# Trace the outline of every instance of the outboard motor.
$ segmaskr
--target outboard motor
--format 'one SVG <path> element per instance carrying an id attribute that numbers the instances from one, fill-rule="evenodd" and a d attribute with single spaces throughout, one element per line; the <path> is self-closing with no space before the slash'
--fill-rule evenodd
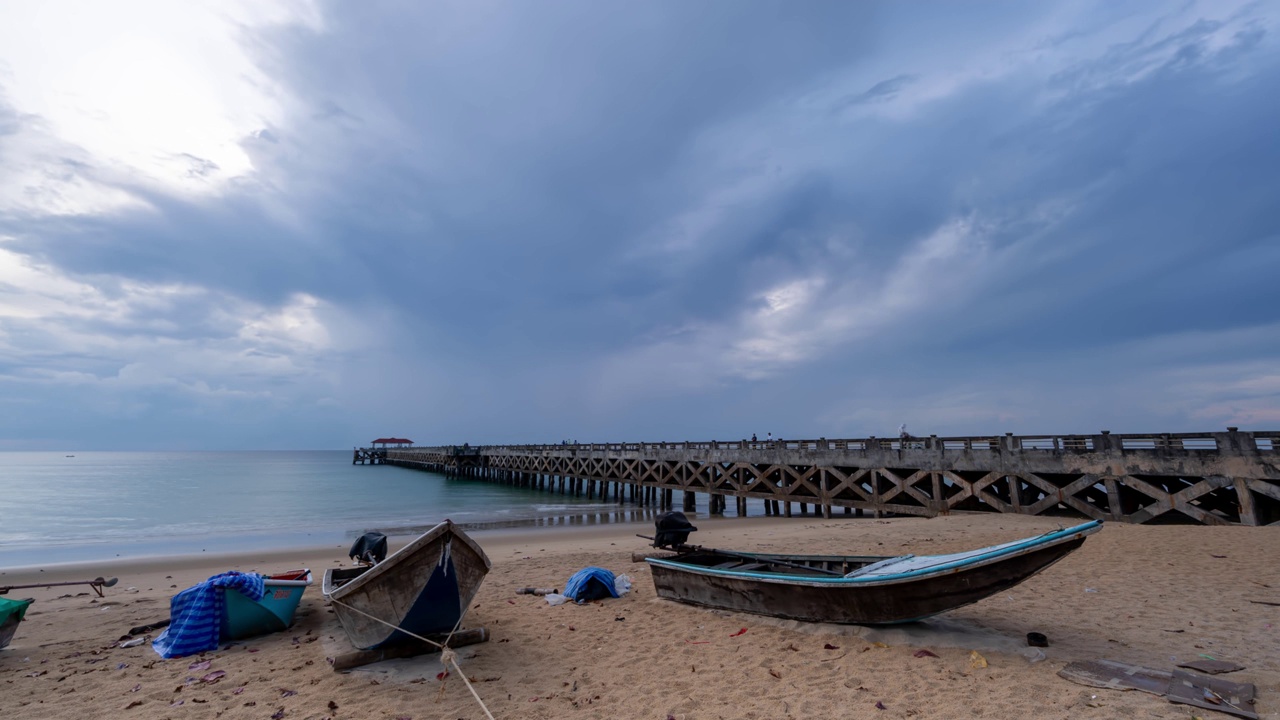
<path id="1" fill-rule="evenodd" d="M 697 530 L 682 512 L 670 511 L 659 515 L 655 520 L 656 532 L 653 545 L 658 548 L 672 548 L 685 544 L 690 533 Z"/>
<path id="2" fill-rule="evenodd" d="M 366 533 L 356 540 L 350 549 L 349 556 L 355 561 L 370 565 L 377 564 L 385 559 L 387 552 L 387 537 L 380 532 L 372 531 Z"/>

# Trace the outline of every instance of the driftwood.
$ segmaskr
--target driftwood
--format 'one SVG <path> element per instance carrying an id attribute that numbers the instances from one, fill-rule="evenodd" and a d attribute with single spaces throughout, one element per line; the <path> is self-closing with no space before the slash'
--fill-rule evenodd
<path id="1" fill-rule="evenodd" d="M 375 650 L 355 650 L 335 655 L 331 665 L 335 672 L 347 670 L 386 660 L 411 657 L 440 651 L 438 647 L 415 639 L 410 639 Z M 435 642 L 443 645 L 448 638 L 447 647 L 455 648 L 489 641 L 489 633 L 486 627 L 458 630 L 451 637 L 444 635 L 432 635 L 424 636 Z"/>

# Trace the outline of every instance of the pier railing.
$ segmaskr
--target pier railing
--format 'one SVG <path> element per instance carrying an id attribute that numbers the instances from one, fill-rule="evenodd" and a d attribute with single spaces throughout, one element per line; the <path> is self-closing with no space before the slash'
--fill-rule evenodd
<path id="1" fill-rule="evenodd" d="M 1241 432 L 1232 427 L 1226 432 L 1196 433 L 923 437 L 706 441 L 417 447 L 386 451 L 386 462 L 535 487 L 560 487 L 562 491 L 615 496 L 670 506 L 673 491 L 684 491 L 686 508 L 693 493 L 709 493 L 713 510 L 734 496 L 742 513 L 746 498 L 762 498 L 771 509 L 789 515 L 793 502 L 829 517 L 834 507 L 857 513 L 935 515 L 958 510 L 980 510 L 1029 514 L 1067 513 L 1124 522 L 1191 521 L 1209 524 L 1271 524 L 1280 522 L 1280 431 Z"/>

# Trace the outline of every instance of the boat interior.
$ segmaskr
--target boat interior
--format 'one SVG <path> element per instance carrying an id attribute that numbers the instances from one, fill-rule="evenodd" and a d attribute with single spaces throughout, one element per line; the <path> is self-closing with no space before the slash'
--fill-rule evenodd
<path id="1" fill-rule="evenodd" d="M 359 566 L 348 568 L 335 568 L 328 572 L 326 577 L 325 590 L 326 593 L 330 592 L 335 589 L 340 588 L 359 577 L 374 567 L 372 566 Z"/>
<path id="2" fill-rule="evenodd" d="M 792 556 L 743 553 L 727 553 L 723 551 L 697 550 L 692 552 L 654 557 L 684 564 L 719 570 L 742 572 L 771 573 L 790 576 L 841 577 L 859 569 L 891 558 L 882 556 Z"/>

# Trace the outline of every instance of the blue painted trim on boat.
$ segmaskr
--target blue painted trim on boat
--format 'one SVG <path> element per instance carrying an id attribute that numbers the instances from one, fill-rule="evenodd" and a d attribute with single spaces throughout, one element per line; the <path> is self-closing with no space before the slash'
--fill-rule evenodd
<path id="1" fill-rule="evenodd" d="M 779 582 L 834 585 L 874 584 L 907 580 L 969 566 L 981 564 L 1010 555 L 1066 540 L 1077 534 L 1089 534 L 1101 528 L 1103 521 L 1095 520 L 1077 526 L 1047 533 L 995 551 L 934 566 L 895 574 L 847 578 L 843 577 L 832 578 L 746 571 L 720 570 L 673 561 L 654 558 L 647 559 L 648 563 L 686 572 L 708 575 L 746 578 Z"/>

